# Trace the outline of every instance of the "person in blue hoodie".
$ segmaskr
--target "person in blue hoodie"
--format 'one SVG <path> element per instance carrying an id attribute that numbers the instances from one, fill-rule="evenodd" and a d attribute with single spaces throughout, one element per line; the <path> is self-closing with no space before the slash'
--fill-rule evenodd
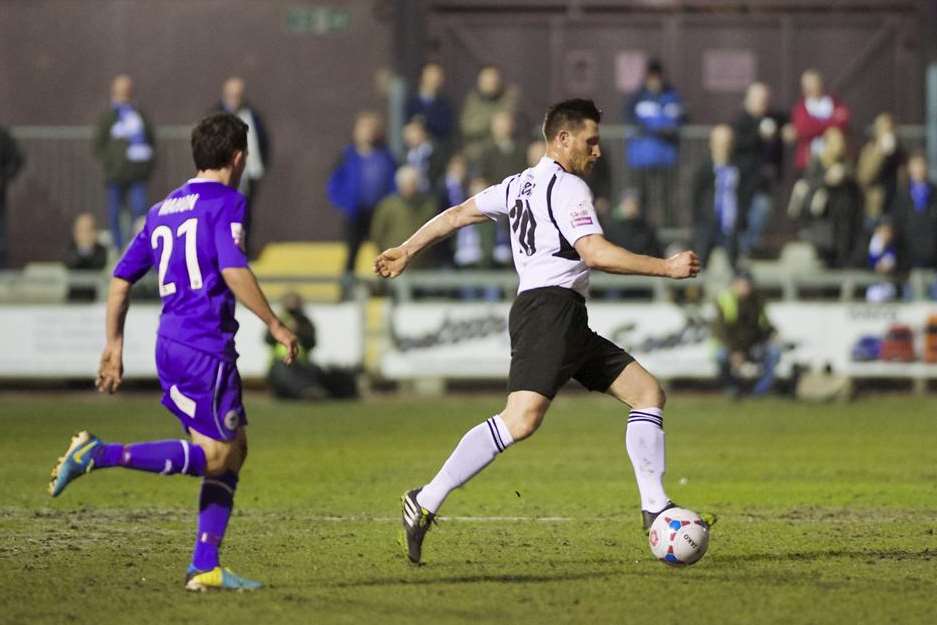
<path id="1" fill-rule="evenodd" d="M 395 181 L 396 163 L 391 153 L 383 142 L 381 117 L 372 112 L 362 112 L 357 116 L 354 127 L 352 143 L 345 147 L 328 181 L 327 188 L 328 198 L 344 216 L 344 236 L 347 249 L 347 254 L 344 268 L 346 275 L 353 274 L 357 253 L 362 243 L 368 238 L 374 209 L 381 200 L 395 191 Z"/>
<path id="2" fill-rule="evenodd" d="M 656 222 L 664 226 L 675 226 L 676 216 L 675 197 L 672 190 L 676 187 L 676 168 L 678 157 L 679 130 L 684 120 L 684 108 L 679 94 L 666 80 L 663 68 L 659 61 L 651 60 L 647 66 L 642 88 L 629 99 L 625 111 L 625 120 L 636 127 L 634 135 L 628 139 L 626 149 L 628 165 L 632 172 L 634 185 L 638 190 L 645 209 L 656 214 Z"/>

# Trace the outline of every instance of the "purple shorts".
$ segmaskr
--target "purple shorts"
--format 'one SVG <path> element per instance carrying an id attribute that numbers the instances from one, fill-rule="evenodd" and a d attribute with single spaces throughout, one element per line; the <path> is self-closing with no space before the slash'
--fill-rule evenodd
<path id="1" fill-rule="evenodd" d="M 175 415 L 186 430 L 190 429 L 216 440 L 232 440 L 238 428 L 248 424 L 242 402 L 241 381 L 235 362 L 227 360 L 190 348 L 186 345 L 158 336 L 156 348 L 156 364 L 163 395 L 161 403 Z"/>

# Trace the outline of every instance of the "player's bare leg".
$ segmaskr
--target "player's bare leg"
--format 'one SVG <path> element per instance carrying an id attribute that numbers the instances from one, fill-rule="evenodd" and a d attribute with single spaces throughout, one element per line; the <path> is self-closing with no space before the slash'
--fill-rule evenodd
<path id="1" fill-rule="evenodd" d="M 663 429 L 663 410 L 666 400 L 666 396 L 658 381 L 637 362 L 631 362 L 619 375 L 606 392 L 631 407 L 626 433 L 626 447 L 632 463 L 641 499 L 643 526 L 647 529 L 660 512 L 674 505 L 666 494 L 663 485 L 663 477 L 666 469 L 665 452 L 665 437 Z"/>
<path id="2" fill-rule="evenodd" d="M 422 542 L 434 519 L 436 514 L 449 493 L 469 480 L 494 460 L 497 455 L 513 444 L 530 436 L 539 427 L 550 404 L 550 399 L 533 391 L 515 391 L 509 395 L 503 411 L 468 431 L 463 437 L 432 481 L 422 488 L 409 491 L 402 498 L 402 519 L 409 559 L 415 563 L 420 563 Z"/>

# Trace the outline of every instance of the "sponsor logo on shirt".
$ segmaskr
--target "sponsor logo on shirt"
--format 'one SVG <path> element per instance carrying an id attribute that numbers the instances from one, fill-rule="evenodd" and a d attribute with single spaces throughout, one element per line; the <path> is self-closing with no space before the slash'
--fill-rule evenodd
<path id="1" fill-rule="evenodd" d="M 232 238 L 236 246 L 238 246 L 244 252 L 244 229 L 242 224 L 238 222 L 232 222 L 230 225 Z"/>
<path id="2" fill-rule="evenodd" d="M 580 204 L 574 209 L 570 211 L 570 222 L 572 227 L 580 227 L 594 224 L 591 208 L 584 202 L 580 202 Z"/>

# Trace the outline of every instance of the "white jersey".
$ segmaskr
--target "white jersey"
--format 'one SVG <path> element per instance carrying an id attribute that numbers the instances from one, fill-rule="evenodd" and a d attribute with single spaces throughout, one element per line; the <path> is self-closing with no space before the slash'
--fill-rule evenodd
<path id="1" fill-rule="evenodd" d="M 572 289 L 585 296 L 588 290 L 589 270 L 574 248 L 575 241 L 584 236 L 603 232 L 594 209 L 590 190 L 582 179 L 566 171 L 553 159 L 544 156 L 537 165 L 486 189 L 474 197 L 478 209 L 493 220 L 505 215 L 509 221 L 514 264 L 519 275 L 518 293 L 539 287 L 556 286 Z"/>

